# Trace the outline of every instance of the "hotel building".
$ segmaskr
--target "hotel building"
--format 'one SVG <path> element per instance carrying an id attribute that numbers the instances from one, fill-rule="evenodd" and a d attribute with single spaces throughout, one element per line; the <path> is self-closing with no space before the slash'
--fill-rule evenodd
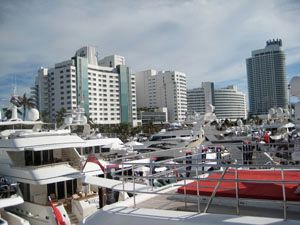
<path id="1" fill-rule="evenodd" d="M 249 115 L 259 115 L 268 114 L 269 109 L 278 107 L 287 108 L 288 106 L 287 82 L 286 78 L 285 57 L 284 51 L 282 49 L 282 41 L 279 39 L 271 41 L 271 40 L 266 42 L 266 48 L 252 51 L 252 56 L 246 60 L 247 72 L 248 83 L 249 101 Z"/>
<path id="2" fill-rule="evenodd" d="M 237 87 L 232 85 L 225 88 L 217 89 L 214 88 L 214 83 L 210 82 L 203 82 L 202 87 L 198 88 L 191 89 L 187 91 L 187 101 L 189 114 L 190 113 L 196 112 L 203 116 L 210 109 L 209 105 L 215 106 L 215 113 L 218 119 L 236 119 L 243 118 L 243 119 L 247 118 L 246 98 L 244 93 L 237 90 Z"/>
<path id="3" fill-rule="evenodd" d="M 135 72 L 136 81 L 137 99 L 137 108 L 159 108 L 166 107 L 168 112 L 168 118 L 169 122 L 183 122 L 186 117 L 187 108 L 186 81 L 186 76 L 184 73 L 176 71 L 164 71 L 147 70 L 145 71 Z"/>
<path id="4" fill-rule="evenodd" d="M 109 124 L 128 123 L 136 125 L 137 120 L 136 101 L 135 78 L 129 67 L 125 65 L 125 58 L 117 55 L 108 56 L 100 60 L 96 58 L 97 53 L 95 47 L 83 47 L 76 51 L 75 55 L 68 60 L 56 64 L 51 68 L 41 68 L 35 80 L 35 85 L 32 89 L 35 98 L 40 111 L 48 112 L 52 121 L 55 121 L 56 114 L 62 107 L 69 111 L 80 106 L 84 107 L 86 115 L 96 124 Z"/>

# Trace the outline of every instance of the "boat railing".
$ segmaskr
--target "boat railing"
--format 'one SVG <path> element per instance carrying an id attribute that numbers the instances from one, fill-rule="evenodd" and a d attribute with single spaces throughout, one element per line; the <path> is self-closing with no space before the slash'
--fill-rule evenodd
<path id="1" fill-rule="evenodd" d="M 133 206 L 137 207 L 136 194 L 150 194 L 183 197 L 185 206 L 187 208 L 188 201 L 188 197 L 195 196 L 188 193 L 188 187 L 193 181 L 196 186 L 197 208 L 199 213 L 208 212 L 216 197 L 222 183 L 233 182 L 234 186 L 235 196 L 231 200 L 235 201 L 236 213 L 240 214 L 241 199 L 245 200 L 245 197 L 241 197 L 240 190 L 242 184 L 252 183 L 257 184 L 272 184 L 281 187 L 281 191 L 279 199 L 251 199 L 254 201 L 271 201 L 279 205 L 278 207 L 283 209 L 283 218 L 287 220 L 287 212 L 291 204 L 300 207 L 300 201 L 290 201 L 287 197 L 287 186 L 292 184 L 294 189 L 300 186 L 300 178 L 288 179 L 285 177 L 288 171 L 300 171 L 300 166 L 299 162 L 288 158 L 288 162 L 274 163 L 266 163 L 259 158 L 264 151 L 253 148 L 253 154 L 257 156 L 251 160 L 251 164 L 242 160 L 240 163 L 233 159 L 225 159 L 221 157 L 217 157 L 212 159 L 206 159 L 203 152 L 198 149 L 194 148 L 191 155 L 184 154 L 178 157 L 156 162 L 152 160 L 143 163 L 135 162 L 129 162 L 130 158 L 122 157 L 119 166 L 120 169 L 113 175 L 122 181 L 123 189 L 123 193 L 125 190 L 125 183 L 132 182 L 132 190 L 128 192 L 133 193 Z M 273 179 L 245 179 L 239 176 L 241 170 L 252 171 L 258 170 L 263 171 L 274 171 L 280 176 Z M 204 181 L 216 182 L 210 196 L 201 196 L 201 189 L 206 187 L 201 183 Z M 184 193 L 172 192 L 162 192 L 160 188 L 155 186 L 159 179 L 161 186 L 166 185 L 164 188 L 174 187 L 175 189 L 182 188 Z M 150 188 L 149 190 L 141 189 L 137 188 L 137 184 L 140 180 L 144 180 Z M 220 152 L 216 148 L 208 153 L 222 154 L 224 149 Z M 205 197 L 206 204 L 202 212 L 200 205 Z M 140 172 L 142 167 L 150 168 L 146 174 Z M 145 153 L 149 157 L 155 157 L 157 152 Z M 165 168 L 158 172 L 155 172 L 154 168 Z M 272 152 L 276 153 L 276 150 L 269 150 L 268 153 Z M 216 174 L 217 172 L 218 176 L 208 176 Z M 239 153 L 243 155 L 242 149 Z M 227 174 L 231 174 L 230 178 Z M 182 149 L 184 152 L 186 149 Z"/>
<path id="2" fill-rule="evenodd" d="M 14 166 L 11 166 L 11 168 L 16 169 L 28 170 L 32 170 L 48 167 L 53 167 L 61 165 L 67 165 L 69 166 L 71 161 L 64 161 L 60 162 L 55 162 L 46 164 L 38 165 L 22 166 L 18 165 Z"/>
<path id="3" fill-rule="evenodd" d="M 133 155 L 116 158 L 116 159 L 112 161 L 113 162 L 111 163 L 123 161 L 121 162 L 127 161 L 134 160 L 137 156 L 141 158 L 154 158 L 159 156 L 162 154 L 167 154 L 171 157 L 175 158 L 179 155 L 184 155 L 186 150 L 189 149 L 197 150 L 196 149 L 198 148 L 194 147 L 189 148 L 183 147 L 177 147 L 179 148 L 174 148 L 162 150 L 153 151 L 145 153 L 135 154 Z"/>

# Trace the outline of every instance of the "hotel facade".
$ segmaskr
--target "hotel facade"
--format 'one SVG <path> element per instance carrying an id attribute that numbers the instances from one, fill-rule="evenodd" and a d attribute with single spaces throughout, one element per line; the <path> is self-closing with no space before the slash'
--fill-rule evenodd
<path id="1" fill-rule="evenodd" d="M 215 113 L 218 119 L 238 119 L 242 118 L 246 120 L 247 116 L 246 97 L 245 94 L 237 90 L 237 86 L 231 85 L 225 88 L 217 89 L 214 88 L 214 82 L 203 82 L 202 87 L 198 88 L 190 89 L 187 92 L 187 97 L 188 109 L 189 113 L 195 112 L 203 115 L 210 110 L 210 105 L 215 106 Z"/>
<path id="2" fill-rule="evenodd" d="M 146 71 L 135 72 L 136 83 L 137 97 L 137 108 L 160 108 L 167 107 L 168 117 L 169 122 L 182 122 L 186 119 L 187 105 L 187 95 L 186 76 L 184 73 L 176 71 L 166 71 L 146 70 Z"/>
<path id="3" fill-rule="evenodd" d="M 33 96 L 36 100 L 38 108 L 41 112 L 49 113 L 51 121 L 55 121 L 56 115 L 61 108 L 65 108 L 68 111 L 75 109 L 79 106 L 84 108 L 86 114 L 93 123 L 98 124 L 111 124 L 128 123 L 136 125 L 137 121 L 136 100 L 135 77 L 132 73 L 129 67 L 125 65 L 125 58 L 117 55 L 108 56 L 100 60 L 96 58 L 97 53 L 95 47 L 85 46 L 76 51 L 75 55 L 68 60 L 56 64 L 51 68 L 43 68 L 39 69 L 32 92 Z"/>

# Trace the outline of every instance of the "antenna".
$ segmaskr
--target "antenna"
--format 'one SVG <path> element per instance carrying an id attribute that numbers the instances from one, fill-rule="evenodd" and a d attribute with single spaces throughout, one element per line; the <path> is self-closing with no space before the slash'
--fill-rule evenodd
<path id="1" fill-rule="evenodd" d="M 16 96 L 17 94 L 17 88 L 16 79 L 16 75 L 13 76 L 12 87 L 12 93 L 13 91 L 12 96 Z"/>

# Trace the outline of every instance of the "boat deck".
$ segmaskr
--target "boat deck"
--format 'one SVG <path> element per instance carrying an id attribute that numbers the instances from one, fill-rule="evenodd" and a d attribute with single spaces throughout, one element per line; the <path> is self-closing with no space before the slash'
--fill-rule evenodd
<path id="1" fill-rule="evenodd" d="M 197 213 L 199 209 L 197 201 L 197 197 L 189 195 L 185 198 L 184 196 L 180 197 L 176 195 L 177 190 L 172 190 L 167 192 L 162 195 L 158 195 L 136 204 L 136 208 L 143 208 L 152 209 L 167 210 L 187 212 L 193 212 Z M 271 208 L 261 207 L 263 208 L 252 206 L 256 202 L 252 202 L 253 204 L 247 204 L 247 200 L 246 202 L 241 201 L 241 205 L 239 207 L 239 215 L 242 216 L 268 217 L 271 218 L 283 218 L 283 211 L 278 202 L 274 202 L 270 201 L 269 203 L 278 205 L 278 208 Z M 237 215 L 236 207 L 230 204 L 224 205 L 224 198 L 220 199 L 216 198 L 216 202 L 211 204 L 208 213 L 217 214 Z M 299 211 L 291 211 L 287 210 L 287 219 L 300 220 L 300 216 Z M 201 197 L 200 212 L 204 212 L 208 198 Z M 204 214 L 200 213 L 199 215 Z M 267 202 L 264 203 L 267 204 Z"/>
<path id="2" fill-rule="evenodd" d="M 80 223 L 80 225 L 87 224 L 89 225 L 112 224 L 151 225 L 155 224 L 166 225 L 226 225 L 230 224 L 243 225 L 251 224 L 258 225 L 299 225 L 299 220 L 290 219 L 286 220 L 272 216 L 266 217 L 260 217 L 247 215 L 242 212 L 239 216 L 230 213 L 226 214 L 229 210 L 226 208 L 219 208 L 218 211 L 223 213 L 205 213 L 197 214 L 199 213 L 189 211 L 173 210 L 156 209 L 149 207 L 153 202 L 151 200 L 147 200 L 148 208 L 134 208 L 118 204 L 107 206 L 97 213 L 88 218 L 87 220 Z"/>
<path id="3" fill-rule="evenodd" d="M 199 152 L 192 147 L 199 145 L 199 141 L 187 147 L 186 150 L 193 150 L 192 163 L 187 164 L 186 154 L 183 150 L 180 156 L 175 157 L 178 152 L 174 152 L 174 163 L 166 160 L 153 163 L 131 164 L 132 170 L 142 165 L 151 168 L 152 165 L 172 168 L 165 171 L 140 175 L 136 172 L 125 176 L 119 175 L 121 181 L 132 182 L 140 179 L 162 181 L 176 180 L 179 182 L 160 187 L 149 187 L 145 190 L 140 190 L 138 186 L 131 185 L 131 198 L 105 207 L 82 224 L 134 224 L 153 225 L 154 223 L 162 225 L 190 225 L 195 224 L 208 225 L 212 224 L 216 225 L 235 224 L 239 225 L 252 224 L 260 225 L 299 224 L 300 218 L 300 200 L 296 195 L 293 202 L 290 195 L 300 183 L 300 165 L 288 165 L 266 164 L 262 151 L 254 151 L 253 160 L 250 164 L 243 164 L 243 156 L 239 143 L 228 149 L 233 157 L 225 163 L 221 160 L 215 159 L 215 170 L 203 172 L 203 168 L 208 167 L 214 161 L 209 159 L 199 161 Z M 247 186 L 255 192 L 263 192 L 268 195 L 273 192 L 274 197 L 258 199 L 250 196 L 247 189 L 243 190 Z M 204 195 L 202 182 L 211 182 L 210 192 Z M 216 194 L 218 189 L 226 193 L 229 188 L 230 196 Z M 276 186 L 277 193 L 269 190 L 269 184 Z M 243 169 L 247 175 L 254 173 L 253 177 L 242 177 Z M 259 170 L 268 172 L 268 174 L 255 174 Z M 239 194 L 236 196 L 236 183 L 238 183 Z M 200 190 L 200 195 L 197 195 L 197 185 Z M 196 183 L 200 181 L 200 188 Z M 287 201 L 282 200 L 284 195 Z M 219 177 L 222 182 L 218 183 Z M 155 156 L 155 151 L 151 156 Z M 124 191 L 129 189 L 124 187 Z M 265 188 L 261 189 L 262 184 Z M 125 161 L 124 165 L 128 166 Z M 252 187 L 251 183 L 255 183 Z"/>

